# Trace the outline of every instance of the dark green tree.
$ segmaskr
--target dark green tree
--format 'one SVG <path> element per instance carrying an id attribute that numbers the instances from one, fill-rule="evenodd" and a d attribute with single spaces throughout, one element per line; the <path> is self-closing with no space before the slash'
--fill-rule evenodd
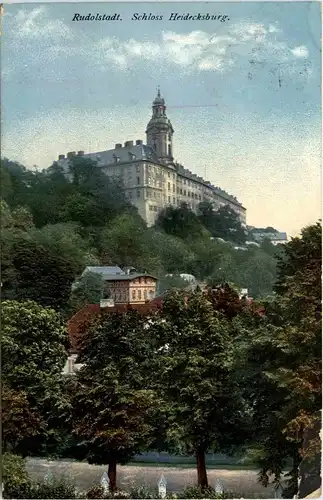
<path id="1" fill-rule="evenodd" d="M 99 304 L 100 300 L 103 296 L 104 286 L 104 282 L 102 276 L 96 273 L 87 272 L 73 285 L 73 289 L 71 293 L 69 301 L 71 312 L 75 312 L 85 305 L 88 304 Z"/>
<path id="2" fill-rule="evenodd" d="M 2 346 L 2 381 L 4 390 L 2 394 L 2 417 L 5 428 L 3 436 L 5 449 L 10 449 L 25 456 L 32 454 L 39 453 L 50 437 L 59 421 L 63 402 L 61 393 L 62 371 L 67 358 L 68 341 L 64 323 L 59 315 L 53 309 L 46 309 L 31 301 L 4 301 L 1 305 Z"/>
<path id="3" fill-rule="evenodd" d="M 160 321 L 151 327 L 159 343 L 156 367 L 153 371 L 156 376 L 155 383 L 167 409 L 167 442 L 172 449 L 194 455 L 196 459 L 198 484 L 205 489 L 208 485 L 205 460 L 205 454 L 209 451 L 228 449 L 242 437 L 247 427 L 247 419 L 243 417 L 243 406 L 239 394 L 235 391 L 231 370 L 233 359 L 233 342 L 235 334 L 228 320 L 216 311 L 204 293 L 198 290 L 189 294 L 178 291 L 170 293 L 165 299 Z"/>
<path id="4" fill-rule="evenodd" d="M 162 229 L 165 233 L 185 239 L 192 239 L 200 236 L 207 231 L 200 222 L 197 216 L 193 211 L 189 209 L 186 203 L 182 203 L 180 207 L 176 208 L 170 206 L 162 210 L 158 215 L 156 222 L 156 228 Z"/>
<path id="5" fill-rule="evenodd" d="M 260 478 L 264 484 L 268 484 L 270 474 L 274 474 L 275 481 L 279 481 L 285 469 L 287 459 L 292 460 L 292 464 L 289 470 L 289 486 L 284 493 L 288 499 L 297 492 L 297 480 L 298 468 L 302 455 L 304 430 L 314 422 L 316 413 L 321 407 L 321 279 L 321 228 L 319 223 L 304 229 L 300 238 L 294 238 L 284 246 L 285 256 L 281 261 L 275 296 L 272 301 L 264 303 L 264 315 L 245 345 L 245 375 L 239 375 L 246 394 L 253 407 L 253 427 L 256 431 L 255 438 L 256 461 L 261 468 Z M 239 359 L 244 359 L 243 352 Z"/>
<path id="6" fill-rule="evenodd" d="M 125 313 L 101 314 L 84 333 L 80 343 L 79 361 L 85 364 L 78 373 L 76 378 L 77 386 L 71 399 L 73 434 L 84 443 L 85 456 L 89 463 L 108 464 L 108 474 L 112 492 L 116 487 L 116 469 L 118 463 L 127 463 L 135 454 L 148 447 L 154 442 L 155 428 L 157 427 L 159 407 L 157 395 L 149 387 L 149 376 L 153 352 L 152 345 L 147 336 L 148 317 L 141 315 L 135 311 L 130 310 Z"/>

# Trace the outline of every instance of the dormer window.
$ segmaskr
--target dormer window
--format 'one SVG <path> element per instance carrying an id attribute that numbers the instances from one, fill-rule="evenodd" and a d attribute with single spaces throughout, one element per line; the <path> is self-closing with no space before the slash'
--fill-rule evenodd
<path id="1" fill-rule="evenodd" d="M 120 162 L 120 157 L 118 157 L 118 156 L 114 154 L 113 157 L 116 163 Z"/>

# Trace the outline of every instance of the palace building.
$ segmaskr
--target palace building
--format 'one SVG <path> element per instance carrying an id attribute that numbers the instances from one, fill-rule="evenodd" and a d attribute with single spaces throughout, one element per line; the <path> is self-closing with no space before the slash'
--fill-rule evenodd
<path id="1" fill-rule="evenodd" d="M 66 155 L 60 154 L 57 163 L 68 172 L 68 164 L 70 159 L 77 155 L 92 159 L 109 177 L 121 179 L 125 193 L 132 204 L 137 207 L 139 213 L 149 226 L 154 225 L 158 212 L 167 206 L 180 206 L 184 201 L 194 212 L 202 201 L 209 201 L 217 208 L 228 205 L 239 215 L 242 224 L 246 224 L 246 210 L 238 200 L 221 189 L 213 185 L 174 160 L 173 145 L 173 139 L 174 129 L 166 114 L 166 108 L 165 101 L 159 90 L 152 106 L 152 116 L 146 128 L 146 145 L 142 140 L 128 141 L 116 144 L 114 149 L 93 153 L 84 154 L 84 151 L 70 152 Z"/>

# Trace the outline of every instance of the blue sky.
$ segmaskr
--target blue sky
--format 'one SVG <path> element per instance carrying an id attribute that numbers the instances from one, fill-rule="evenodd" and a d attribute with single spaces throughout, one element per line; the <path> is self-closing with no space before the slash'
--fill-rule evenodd
<path id="1" fill-rule="evenodd" d="M 298 233 L 301 227 L 318 219 L 321 213 L 320 7 L 319 3 L 182 3 L 155 3 L 28 4 L 6 5 L 3 21 L 2 68 L 2 155 L 30 166 L 37 165 L 45 169 L 60 154 L 72 150 L 98 151 L 111 148 L 115 143 L 138 138 L 145 139 L 145 127 L 150 117 L 150 108 L 158 84 L 166 101 L 168 115 L 174 127 L 174 156 L 181 164 L 236 196 L 247 208 L 248 224 L 260 226 L 272 225 L 293 235 Z M 220 14 L 230 16 L 228 21 L 167 21 L 172 12 L 183 14 Z M 75 13 L 121 14 L 122 21 L 72 22 Z M 132 21 L 133 13 L 144 13 L 163 16 L 163 21 Z"/>

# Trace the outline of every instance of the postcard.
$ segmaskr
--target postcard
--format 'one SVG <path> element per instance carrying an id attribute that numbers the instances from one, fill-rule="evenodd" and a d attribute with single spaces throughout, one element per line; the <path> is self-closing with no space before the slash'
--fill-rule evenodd
<path id="1" fill-rule="evenodd" d="M 2 295 L 9 330 L 6 396 L 10 415 L 23 413 L 31 425 L 8 432 L 6 449 L 26 457 L 29 474 L 50 483 L 57 471 L 71 474 L 80 493 L 102 499 L 109 489 L 114 493 L 120 480 L 121 495 L 153 495 L 143 487 L 158 488 L 159 497 L 207 494 L 219 499 L 226 489 L 235 495 L 270 498 L 288 490 L 283 478 L 283 459 L 297 468 L 302 458 L 286 438 L 282 460 L 277 443 L 275 465 L 261 434 L 247 437 L 248 418 L 256 418 L 252 400 L 240 411 L 233 411 L 235 403 L 249 398 L 243 391 L 231 401 L 218 428 L 212 427 L 221 404 L 212 388 L 217 387 L 216 373 L 208 386 L 211 393 L 203 398 L 205 370 L 198 360 L 218 359 L 212 345 L 222 346 L 216 332 L 225 340 L 237 313 L 245 322 L 245 307 L 257 318 L 272 318 L 267 308 L 281 297 L 287 319 L 298 316 L 292 308 L 304 292 L 302 283 L 309 283 L 317 300 L 319 294 L 314 274 L 296 281 L 304 263 L 313 262 L 318 277 L 321 206 L 321 4 L 317 2 L 181 2 L 141 2 L 5 3 L 1 8 L 1 111 Z M 62 387 L 56 376 L 63 374 L 74 399 L 62 420 L 48 419 L 48 409 L 37 403 L 49 395 L 59 413 L 68 399 L 55 400 Z M 118 399 L 106 401 L 105 379 L 113 385 L 121 373 L 127 373 L 135 395 L 130 403 L 127 382 L 118 379 L 127 408 L 136 408 L 136 425 Z M 226 455 L 230 443 L 219 433 L 229 421 L 236 430 L 234 445 L 242 446 L 237 435 L 250 439 L 242 457 Z M 175 412 L 165 428 L 159 428 L 153 445 L 146 431 L 156 432 L 145 419 L 152 409 L 150 402 L 165 399 L 153 418 L 166 423 L 165 408 Z M 293 416 L 280 415 L 287 426 L 279 430 L 282 436 L 308 411 L 315 416 L 320 408 L 313 395 L 310 406 L 293 407 Z M 294 324 L 300 339 L 303 325 L 319 324 L 313 310 L 305 309 L 305 301 L 298 306 L 299 324 Z M 89 366 L 95 367 L 90 378 L 100 394 L 95 401 L 81 391 Z M 257 470 L 248 465 L 255 455 L 252 440 L 256 436 L 263 453 Z M 87 320 L 100 317 L 103 309 L 111 320 L 94 332 Z M 177 400 L 166 373 L 172 373 L 171 352 L 176 361 Z M 102 421 L 96 430 L 89 423 L 106 414 L 103 400 L 116 420 Z M 305 495 L 320 487 L 317 466 L 312 484 L 300 486 Z M 244 427 L 235 427 L 230 412 L 244 416 Z M 58 347 L 63 340 L 60 320 L 65 325 L 70 347 Z M 221 367 L 229 363 L 225 355 L 236 347 L 229 343 L 221 355 Z M 84 335 L 91 335 L 93 350 L 80 347 Z M 195 392 L 186 400 L 184 373 Z M 154 339 L 148 350 L 142 339 L 143 331 Z M 100 408 L 100 412 L 82 419 L 81 412 Z M 193 300 L 190 323 L 183 312 Z M 120 344 L 120 358 L 107 359 L 108 352 L 117 352 Z M 271 352 L 267 345 L 269 334 L 263 339 L 263 353 Z M 108 447 L 100 441 L 109 428 Z M 265 483 L 273 470 L 278 471 L 273 482 Z M 183 352 L 190 369 L 179 363 Z M 275 441 L 269 427 L 266 444 Z M 66 498 L 74 498 L 75 490 L 65 490 Z M 263 466 L 261 485 L 257 478 L 261 462 Z M 190 350 L 203 342 L 199 355 Z M 199 491 L 184 489 L 197 482 Z M 60 463 L 47 461 L 54 455 L 60 457 Z M 299 491 L 295 474 L 292 493 Z M 308 359 L 308 352 L 303 350 L 298 359 Z M 162 313 L 164 319 L 156 326 L 155 318 Z M 291 259 L 290 267 L 283 267 L 284 258 Z M 54 420 L 58 427 L 46 434 Z M 153 398 L 148 390 L 161 389 Z M 71 408 L 80 413 L 66 417 Z M 217 312 L 206 313 L 211 303 Z M 138 390 L 138 379 L 147 393 Z M 37 378 L 42 369 L 49 376 Z M 226 385 L 222 393 L 233 395 Z M 133 480 L 139 491 L 130 489 Z M 296 260 L 304 252 L 304 262 Z M 183 407 L 176 406 L 183 396 Z"/>

